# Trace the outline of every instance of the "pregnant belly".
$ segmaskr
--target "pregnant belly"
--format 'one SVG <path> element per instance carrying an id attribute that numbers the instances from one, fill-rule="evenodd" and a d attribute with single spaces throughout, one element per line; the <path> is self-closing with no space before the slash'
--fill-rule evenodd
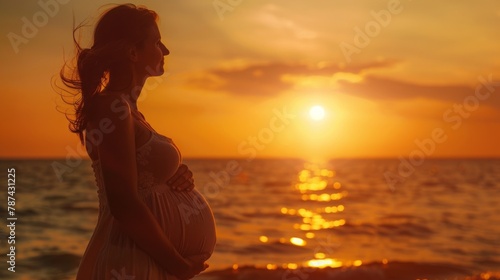
<path id="1" fill-rule="evenodd" d="M 186 257 L 198 256 L 203 255 L 207 259 L 212 255 L 216 242 L 216 235 L 215 222 L 211 208 L 203 196 L 195 189 L 189 192 L 169 191 L 155 194 L 152 198 L 153 212 L 155 213 L 162 227 L 180 254 Z"/>

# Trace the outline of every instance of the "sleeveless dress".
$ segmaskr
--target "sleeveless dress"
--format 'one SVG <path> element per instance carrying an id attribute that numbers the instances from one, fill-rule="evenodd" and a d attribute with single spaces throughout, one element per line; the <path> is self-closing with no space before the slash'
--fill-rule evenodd
<path id="1" fill-rule="evenodd" d="M 181 162 L 181 155 L 178 149 L 171 139 L 158 133 L 147 124 L 148 129 L 151 133 L 149 140 L 136 150 L 136 156 L 138 175 L 138 194 L 151 211 L 168 237 L 181 255 L 187 258 L 192 257 L 207 259 L 212 255 L 216 241 L 215 223 L 212 211 L 205 199 L 195 188 L 191 191 L 175 191 L 166 182 L 176 171 Z M 108 206 L 102 172 L 98 158 L 92 161 L 99 201 L 99 211 L 97 224 L 79 266 L 76 280 L 174 280 L 178 278 L 170 275 L 140 248 L 136 245 L 134 241 L 121 231 L 117 222 L 111 214 Z M 137 117 L 134 117 L 134 121 L 144 122 Z"/>

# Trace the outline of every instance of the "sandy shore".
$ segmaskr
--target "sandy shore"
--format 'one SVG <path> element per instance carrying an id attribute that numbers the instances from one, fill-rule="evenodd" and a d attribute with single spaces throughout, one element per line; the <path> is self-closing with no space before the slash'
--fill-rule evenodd
<path id="1" fill-rule="evenodd" d="M 450 279 L 465 280 L 480 280 L 484 279 L 493 280 L 500 280 L 500 271 L 479 274 L 474 273 L 467 269 L 446 264 L 423 264 L 400 262 L 394 262 L 386 264 L 378 263 L 365 264 L 358 267 L 328 268 L 319 269 L 309 268 L 299 268 L 294 270 L 286 269 L 282 269 L 268 270 L 263 268 L 247 267 L 241 267 L 237 269 L 229 269 L 217 271 L 211 271 L 198 276 L 194 279 L 201 280 L 273 280 L 277 279 L 282 280 L 366 280 L 414 280 L 418 279 L 439 280 Z"/>

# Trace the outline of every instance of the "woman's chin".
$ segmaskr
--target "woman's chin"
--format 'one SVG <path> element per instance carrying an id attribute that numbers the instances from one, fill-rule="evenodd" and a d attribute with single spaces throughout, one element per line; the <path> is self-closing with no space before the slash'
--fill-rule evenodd
<path id="1" fill-rule="evenodd" d="M 149 73 L 150 78 L 151 77 L 160 76 L 164 74 L 164 72 L 165 72 L 163 68 L 160 69 L 156 71 L 152 72 Z"/>
<path id="2" fill-rule="evenodd" d="M 163 65 L 161 65 L 158 69 L 157 73 L 158 71 L 159 74 L 157 75 L 161 75 L 164 74 L 165 71 Z"/>

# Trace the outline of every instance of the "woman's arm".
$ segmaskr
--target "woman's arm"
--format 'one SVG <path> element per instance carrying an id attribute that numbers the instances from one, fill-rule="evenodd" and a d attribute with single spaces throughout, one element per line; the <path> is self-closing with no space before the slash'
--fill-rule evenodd
<path id="1" fill-rule="evenodd" d="M 137 192 L 137 171 L 134 126 L 129 104 L 125 100 L 115 97 L 99 97 L 96 122 L 102 130 L 102 140 L 97 147 L 99 157 L 101 164 L 106 195 L 111 213 L 118 222 L 123 231 L 133 239 L 137 245 L 169 272 L 175 275 L 183 274 L 194 269 L 191 264 L 180 255 L 163 231 L 148 207 L 140 199 Z"/>

